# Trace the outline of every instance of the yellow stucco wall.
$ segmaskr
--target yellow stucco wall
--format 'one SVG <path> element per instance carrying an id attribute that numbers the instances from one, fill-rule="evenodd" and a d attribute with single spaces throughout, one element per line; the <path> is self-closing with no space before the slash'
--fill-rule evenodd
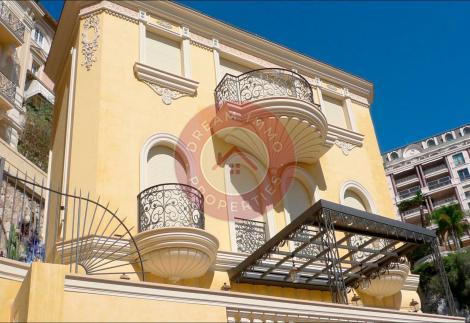
<path id="1" fill-rule="evenodd" d="M 171 105 L 163 104 L 161 98 L 147 85 L 135 78 L 133 71 L 134 64 L 139 61 L 139 24 L 102 12 L 98 14 L 100 27 L 100 35 L 95 61 L 89 71 L 83 66 L 82 45 L 80 38 L 76 42 L 78 55 L 70 158 L 69 190 L 76 188 L 91 193 L 92 198 L 102 197 L 101 202 L 109 201 L 111 210 L 119 208 L 118 217 L 125 218 L 128 227 L 137 227 L 137 195 L 140 191 L 140 154 L 145 141 L 155 133 L 169 133 L 178 137 L 187 123 L 198 112 L 214 104 L 214 89 L 216 85 L 213 50 L 190 44 L 191 76 L 200 83 L 195 97 L 183 97 L 173 101 Z M 341 185 L 346 181 L 353 180 L 363 185 L 371 195 L 379 213 L 391 217 L 394 213 L 390 197 L 388 193 L 376 137 L 368 108 L 352 103 L 352 110 L 358 132 L 364 135 L 364 146 L 353 149 L 349 156 L 345 156 L 338 147 L 334 146 L 314 165 L 302 165 L 318 185 L 320 197 L 338 203 Z M 58 185 L 62 179 L 67 102 L 67 77 L 63 77 L 64 81 L 58 88 L 57 113 L 53 146 L 53 165 L 52 182 Z M 275 287 L 266 287 L 242 285 L 233 285 L 234 289 L 250 293 L 271 294 L 304 299 L 329 300 L 329 294 L 315 291 L 297 291 Z M 206 216 L 206 230 L 218 238 L 221 250 L 231 250 L 227 208 L 222 208 L 217 216 Z M 218 289 L 228 278 L 226 273 L 216 273 L 217 280 L 210 280 L 211 274 L 199 279 L 181 283 L 190 285 Z M 285 225 L 283 207 L 277 206 L 274 215 L 278 231 Z M 214 179 L 224 188 L 224 169 L 220 167 L 214 171 Z M 214 151 L 208 151 L 204 158 L 215 165 L 216 160 Z M 214 145 L 228 148 L 227 144 L 218 139 L 214 139 Z M 71 71 L 68 67 L 62 72 L 66 75 Z M 77 36 L 83 28 L 83 19 L 80 27 Z M 149 275 L 151 280 L 158 281 L 158 279 Z M 49 254 L 52 244 L 48 244 Z"/>

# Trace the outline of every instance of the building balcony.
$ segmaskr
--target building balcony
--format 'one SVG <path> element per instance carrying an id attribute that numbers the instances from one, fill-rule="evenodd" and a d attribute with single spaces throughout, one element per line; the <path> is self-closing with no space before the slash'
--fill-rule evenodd
<path id="1" fill-rule="evenodd" d="M 403 187 L 403 186 L 418 182 L 419 182 L 419 179 L 416 174 L 415 174 L 404 177 L 400 178 L 399 178 L 395 180 L 395 183 L 397 187 Z"/>
<path id="2" fill-rule="evenodd" d="M 436 200 L 433 204 L 433 206 L 437 208 L 445 205 L 458 203 L 458 200 L 453 196 L 454 197 L 444 198 L 446 199 Z"/>
<path id="3" fill-rule="evenodd" d="M 417 192 L 421 190 L 420 186 L 415 186 L 405 190 L 399 191 L 398 194 L 399 200 L 403 200 L 416 196 Z"/>
<path id="4" fill-rule="evenodd" d="M 435 175 L 442 174 L 448 172 L 448 168 L 446 164 L 439 164 L 441 165 L 434 166 L 430 168 L 424 169 L 423 171 L 426 177 L 434 176 Z"/>
<path id="5" fill-rule="evenodd" d="M 362 145 L 363 136 L 348 130 L 339 129 L 328 125 L 325 115 L 321 112 L 320 107 L 314 103 L 312 89 L 307 80 L 297 73 L 282 69 L 261 69 L 248 72 L 236 77 L 227 73 L 215 89 L 215 100 L 218 119 L 226 120 L 230 115 L 230 123 L 211 123 L 214 133 L 225 141 L 236 146 L 258 158 L 262 162 L 278 158 L 269 155 L 269 147 L 276 144 L 283 149 L 282 159 L 284 163 L 297 162 L 313 163 L 332 146 L 335 140 L 340 140 L 348 144 L 358 146 Z M 267 142 L 275 137 L 278 143 Z"/>
<path id="6" fill-rule="evenodd" d="M 266 240 L 266 235 L 265 222 L 246 219 L 238 218 L 234 218 L 237 248 L 237 251 L 244 253 L 251 254 L 264 244 Z"/>
<path id="7" fill-rule="evenodd" d="M 6 1 L 0 0 L 0 43 L 7 45 L 11 45 L 17 47 L 21 45 L 24 40 L 25 26 L 22 22 L 7 5 Z"/>
<path id="8" fill-rule="evenodd" d="M 10 80 L 1 72 L 0 73 L 0 109 L 4 111 L 6 111 L 14 107 L 15 103 L 16 89 L 16 85 Z"/>
<path id="9" fill-rule="evenodd" d="M 452 181 L 449 175 L 444 177 L 440 178 L 429 182 L 427 183 L 426 190 L 430 192 L 452 185 Z"/>
<path id="10" fill-rule="evenodd" d="M 145 262 L 145 268 L 155 275 L 168 279 L 173 282 L 183 279 L 196 278 L 204 275 L 214 263 L 219 245 L 217 238 L 204 230 L 204 198 L 201 192 L 192 186 L 181 184 L 161 184 L 149 188 L 143 191 L 138 195 L 139 213 L 139 233 L 135 237 L 136 243 Z"/>

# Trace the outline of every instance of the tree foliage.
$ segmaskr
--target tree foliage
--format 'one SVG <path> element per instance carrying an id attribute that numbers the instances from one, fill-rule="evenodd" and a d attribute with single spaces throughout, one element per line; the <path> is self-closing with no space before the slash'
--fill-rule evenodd
<path id="1" fill-rule="evenodd" d="M 431 216 L 432 220 L 438 227 L 436 232 L 439 237 L 441 244 L 445 244 L 449 239 L 449 235 L 452 240 L 455 249 L 460 249 L 461 242 L 460 241 L 460 237 L 469 229 L 469 225 L 465 219 L 465 214 L 456 203 L 452 205 L 443 206 L 434 210 Z M 449 247 L 450 250 L 450 244 Z"/>
<path id="2" fill-rule="evenodd" d="M 458 309 L 462 315 L 470 306 L 470 251 L 453 253 L 443 258 L 444 266 L 452 293 Z M 422 302 L 421 306 L 423 311 L 429 313 L 438 313 L 439 304 L 445 296 L 441 281 L 433 262 L 427 262 L 415 268 L 412 273 L 420 275 L 420 281 L 418 291 Z"/>
<path id="3" fill-rule="evenodd" d="M 26 107 L 26 115 L 25 126 L 19 140 L 18 149 L 21 154 L 45 171 L 47 171 L 48 164 L 49 146 L 51 138 L 51 126 L 53 105 L 44 99 L 27 102 Z"/>

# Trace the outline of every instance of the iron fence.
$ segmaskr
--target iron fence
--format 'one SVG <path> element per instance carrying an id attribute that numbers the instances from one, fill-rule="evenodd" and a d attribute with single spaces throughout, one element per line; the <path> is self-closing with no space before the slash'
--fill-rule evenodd
<path id="1" fill-rule="evenodd" d="M 216 109 L 220 109 L 223 104 L 227 102 L 241 105 L 261 99 L 274 97 L 293 98 L 314 104 L 312 89 L 307 80 L 299 74 L 289 70 L 272 68 L 255 70 L 236 76 L 230 74 L 226 74 L 215 89 Z"/>
<path id="2" fill-rule="evenodd" d="M 139 232 L 145 231 L 157 228 L 170 227 L 191 227 L 203 229 L 205 225 L 204 212 L 204 198 L 201 192 L 190 185 L 174 183 L 166 183 L 153 186 L 144 190 L 138 195 L 139 219 Z"/>
<path id="3" fill-rule="evenodd" d="M 92 200 L 90 195 L 74 190 L 73 194 L 63 192 L 61 188 L 53 189 L 48 187 L 44 180 L 38 181 L 0 158 L 0 176 L 3 180 L 0 189 L 0 255 L 12 259 L 25 262 L 42 261 L 65 264 L 69 266 L 70 272 L 83 272 L 89 275 L 110 275 L 137 274 L 144 281 L 144 271 L 143 262 L 138 248 L 131 233 L 132 228 L 128 228 L 125 223 L 126 219 L 120 219 L 117 215 L 117 211 L 112 211 L 108 205 L 100 204 L 100 198 L 96 201 Z M 134 266 L 134 271 L 125 272 L 129 265 Z"/>
<path id="4" fill-rule="evenodd" d="M 25 30 L 25 26 L 21 21 L 11 10 L 4 1 L 0 0 L 0 20 L 23 42 Z"/>

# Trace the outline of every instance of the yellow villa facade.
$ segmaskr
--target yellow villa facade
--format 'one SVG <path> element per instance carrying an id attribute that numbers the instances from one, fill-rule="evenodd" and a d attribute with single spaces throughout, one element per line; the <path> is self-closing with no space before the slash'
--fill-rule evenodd
<path id="1" fill-rule="evenodd" d="M 411 274 L 404 256 L 418 244 L 436 242 L 433 232 L 393 220 L 394 214 L 370 111 L 373 100 L 373 84 L 363 79 L 223 23 L 175 3 L 159 1 L 66 1 L 44 72 L 55 82 L 55 110 L 48 179 L 44 208 L 46 260 L 28 265 L 0 258 L 1 321 L 144 321 L 315 322 L 333 319 L 341 321 L 454 322 L 461 318 L 420 313 L 417 289 L 420 277 Z M 24 182 L 32 197 L 43 194 L 34 183 Z"/>

